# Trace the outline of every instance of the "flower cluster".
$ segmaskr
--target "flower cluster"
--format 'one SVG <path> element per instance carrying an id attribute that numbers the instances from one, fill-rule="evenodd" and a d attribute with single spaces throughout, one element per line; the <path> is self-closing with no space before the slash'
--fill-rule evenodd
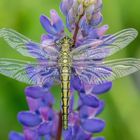
<path id="1" fill-rule="evenodd" d="M 46 138 L 44 139 L 47 140 L 51 140 L 52 138 L 56 138 L 58 127 L 57 125 L 59 120 L 57 119 L 59 119 L 56 111 L 54 110 L 53 105 L 55 102 L 53 95 L 48 91 L 48 89 L 36 86 L 32 86 L 34 87 L 27 87 L 25 91 L 28 104 L 30 110 L 28 111 L 23 111 L 18 114 L 18 118 L 19 122 L 23 125 L 24 131 L 24 135 L 15 132 L 11 132 L 9 136 L 10 138 L 10 140 L 41 140 L 42 137 Z"/>
<path id="2" fill-rule="evenodd" d="M 43 138 L 46 140 L 57 140 L 59 135 L 61 136 L 62 131 L 61 112 L 56 111 L 53 107 L 53 106 L 55 102 L 53 95 L 48 90 L 48 88 L 35 86 L 32 87 L 27 87 L 25 91 L 28 104 L 30 110 L 28 111 L 23 111 L 18 114 L 18 118 L 19 122 L 23 125 L 24 132 L 23 134 L 15 132 L 12 131 L 9 136 L 9 140 L 40 140 Z M 101 132 L 104 128 L 106 123 L 102 120 L 96 118 L 102 111 L 104 107 L 104 102 L 100 100 L 99 100 L 97 96 L 106 92 L 111 88 L 111 83 L 108 83 L 98 86 L 97 85 L 92 88 L 91 94 L 87 95 L 86 95 L 84 90 L 79 80 L 77 79 L 78 80 L 73 83 L 74 90 L 78 89 L 77 90 L 79 94 L 78 104 L 77 104 L 75 109 L 74 107 L 74 91 L 71 91 L 70 109 L 69 124 L 69 129 L 64 131 L 63 132 L 63 136 L 64 140 L 80 140 L 78 139 L 87 140 L 104 140 L 104 137 L 92 138 L 92 134 Z"/>
<path id="3" fill-rule="evenodd" d="M 82 84 L 79 78 L 75 75 L 76 76 L 71 77 L 71 94 L 69 112 L 69 126 L 68 130 L 62 130 L 62 116 L 61 112 L 56 111 L 53 106 L 55 102 L 54 98 L 49 89 L 51 88 L 52 84 L 44 87 L 32 86 L 34 87 L 27 87 L 25 91 L 28 104 L 30 110 L 21 112 L 18 114 L 18 118 L 19 122 L 23 125 L 24 133 L 22 134 L 15 132 L 11 132 L 9 136 L 9 140 L 41 140 L 42 138 L 46 140 L 60 140 L 63 135 L 63 140 L 104 140 L 103 137 L 94 138 L 94 133 L 98 133 L 102 131 L 105 126 L 105 122 L 97 117 L 102 111 L 104 107 L 104 102 L 98 99 L 98 95 L 106 92 L 111 89 L 112 83 L 110 82 L 100 85 L 94 85 Z M 102 8 L 102 0 L 62 0 L 60 7 L 62 12 L 66 17 L 66 26 L 70 33 L 71 33 L 71 37 L 74 41 L 74 46 L 77 47 L 81 44 L 99 39 L 106 37 L 104 35 L 108 28 L 108 24 L 100 27 L 97 26 L 102 22 L 101 6 Z M 49 18 L 44 15 L 40 16 L 40 21 L 43 27 L 47 33 L 42 36 L 41 40 L 43 45 L 51 45 L 55 48 L 55 42 L 60 39 L 66 35 L 63 21 L 55 10 L 51 10 Z M 75 94 L 78 94 L 77 104 L 75 104 Z"/>

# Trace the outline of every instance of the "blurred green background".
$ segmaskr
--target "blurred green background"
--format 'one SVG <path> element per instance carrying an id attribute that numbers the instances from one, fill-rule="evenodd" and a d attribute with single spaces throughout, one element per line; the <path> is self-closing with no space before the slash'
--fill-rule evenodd
<path id="1" fill-rule="evenodd" d="M 101 96 L 106 102 L 106 107 L 104 111 L 100 117 L 106 120 L 107 125 L 104 131 L 101 135 L 105 136 L 107 140 L 140 140 L 140 72 L 133 75 L 113 82 L 113 87 L 111 91 L 107 94 Z M 7 27 L 12 28 L 34 40 L 39 42 L 41 34 L 46 32 L 42 28 L 39 22 L 39 16 L 43 13 L 49 16 L 49 10 L 52 8 L 56 9 L 61 15 L 64 20 L 64 16 L 59 12 L 59 6 L 60 0 L 10 0 L 0 0 L 0 28 Z M 5 77 L 0 74 L 0 140 L 7 140 L 8 134 L 10 130 L 22 131 L 22 127 L 17 120 L 17 113 L 22 110 L 28 110 L 24 94 L 24 89 L 27 85 Z M 108 0 L 106 1 L 104 0 L 103 12 L 104 18 L 104 24 L 109 24 L 110 28 L 108 33 L 113 33 L 127 27 L 135 27 L 140 33 L 140 11 L 139 13 L 140 0 Z M 140 34 L 139 37 L 127 48 L 117 54 L 112 58 L 131 57 L 135 57 L 140 58 Z M 26 59 L 20 55 L 12 49 L 0 38 L 0 57 L 15 58 Z M 53 90 L 60 98 L 58 91 L 59 91 L 56 86 Z"/>

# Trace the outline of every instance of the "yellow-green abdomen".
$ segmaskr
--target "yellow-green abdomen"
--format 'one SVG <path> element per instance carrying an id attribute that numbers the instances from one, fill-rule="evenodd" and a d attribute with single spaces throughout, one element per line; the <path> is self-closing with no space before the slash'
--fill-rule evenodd
<path id="1" fill-rule="evenodd" d="M 63 128 L 66 129 L 68 128 L 68 123 L 69 109 L 69 104 L 70 92 L 70 68 L 68 67 L 64 67 L 62 68 L 61 79 L 61 88 L 62 92 L 61 90 L 62 105 L 62 116 L 63 124 Z M 69 72 L 65 72 L 65 71 L 69 71 Z"/>
<path id="2" fill-rule="evenodd" d="M 61 91 L 62 107 L 62 115 L 63 127 L 65 130 L 68 129 L 68 123 L 69 111 L 69 107 L 70 91 L 70 86 L 71 70 L 71 60 L 70 51 L 72 44 L 73 46 L 73 41 L 69 38 L 68 37 L 64 37 L 59 43 L 59 44 L 61 48 L 59 59 L 60 76 L 61 84 Z"/>
<path id="3" fill-rule="evenodd" d="M 61 91 L 62 107 L 62 114 L 63 128 L 66 129 L 68 128 L 68 121 L 69 111 L 69 107 L 70 91 L 70 79 L 71 69 L 70 62 L 70 58 L 68 54 L 68 52 L 64 51 L 61 52 L 60 61 L 60 71 L 61 87 Z"/>

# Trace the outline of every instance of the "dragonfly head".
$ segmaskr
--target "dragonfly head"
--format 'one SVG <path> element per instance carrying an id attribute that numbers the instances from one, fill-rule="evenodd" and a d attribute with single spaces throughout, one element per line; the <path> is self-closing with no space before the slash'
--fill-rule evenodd
<path id="1" fill-rule="evenodd" d="M 61 49 L 65 50 L 69 50 L 74 44 L 74 42 L 70 37 L 66 36 L 64 37 L 57 42 L 56 44 L 60 47 L 61 47 Z"/>

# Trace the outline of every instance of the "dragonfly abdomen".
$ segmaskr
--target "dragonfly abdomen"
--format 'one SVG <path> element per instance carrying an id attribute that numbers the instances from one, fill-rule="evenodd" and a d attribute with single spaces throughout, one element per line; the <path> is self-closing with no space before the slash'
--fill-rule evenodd
<path id="1" fill-rule="evenodd" d="M 69 109 L 69 105 L 70 91 L 70 68 L 68 67 L 62 67 L 61 80 L 61 86 L 62 90 L 61 94 L 62 102 L 62 116 L 63 124 L 63 128 L 66 129 L 68 128 L 68 123 Z"/>
<path id="2" fill-rule="evenodd" d="M 70 47 L 72 46 L 72 42 L 68 37 L 64 37 L 60 42 L 61 49 L 58 62 L 59 62 L 60 72 L 61 86 L 61 90 L 63 91 L 61 91 L 62 107 L 62 113 L 63 127 L 65 130 L 68 129 L 68 121 L 69 111 L 69 107 L 70 91 L 70 86 L 71 70 L 71 64 Z"/>

